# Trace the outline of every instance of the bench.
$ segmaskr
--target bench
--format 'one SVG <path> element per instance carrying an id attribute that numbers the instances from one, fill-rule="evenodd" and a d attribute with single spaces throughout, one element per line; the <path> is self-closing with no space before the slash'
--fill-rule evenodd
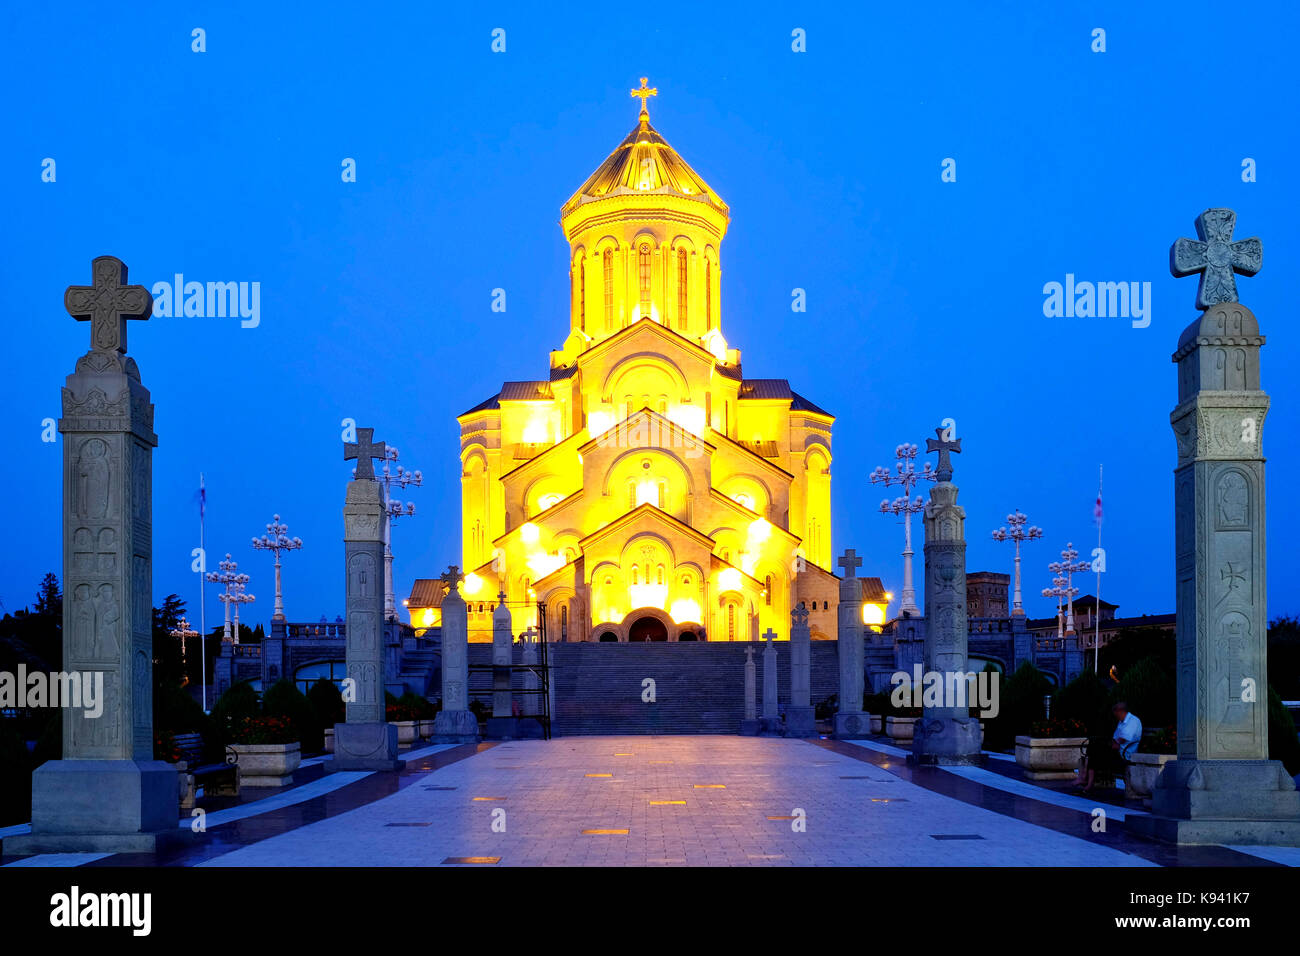
<path id="1" fill-rule="evenodd" d="M 200 733 L 178 734 L 174 740 L 182 758 L 179 767 L 181 778 L 180 801 L 182 809 L 191 809 L 194 805 L 198 784 L 203 783 L 205 796 L 220 795 L 239 796 L 239 778 L 236 752 L 231 748 L 226 748 L 225 762 L 203 764 L 203 741 Z"/>

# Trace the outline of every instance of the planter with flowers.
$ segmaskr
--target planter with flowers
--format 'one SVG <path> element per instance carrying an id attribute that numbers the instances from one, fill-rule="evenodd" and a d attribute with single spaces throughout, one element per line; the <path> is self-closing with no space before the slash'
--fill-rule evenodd
<path id="1" fill-rule="evenodd" d="M 260 787 L 279 787 L 291 784 L 294 772 L 301 763 L 301 747 L 288 718 L 260 716 L 239 719 L 233 723 L 231 748 L 238 756 L 237 764 L 241 786 Z"/>
<path id="2" fill-rule="evenodd" d="M 1015 759 L 1025 776 L 1032 780 L 1051 780 L 1074 779 L 1081 760 L 1082 749 L 1087 740 L 1086 727 L 1081 721 L 1070 718 L 1033 721 L 1029 735 L 1015 737 Z"/>
<path id="3" fill-rule="evenodd" d="M 1165 764 L 1176 759 L 1176 749 L 1177 739 L 1176 728 L 1171 727 L 1152 731 L 1144 735 L 1139 744 L 1138 752 L 1130 755 L 1126 763 L 1124 776 L 1126 800 L 1141 800 L 1144 806 L 1150 807 L 1153 788 Z"/>

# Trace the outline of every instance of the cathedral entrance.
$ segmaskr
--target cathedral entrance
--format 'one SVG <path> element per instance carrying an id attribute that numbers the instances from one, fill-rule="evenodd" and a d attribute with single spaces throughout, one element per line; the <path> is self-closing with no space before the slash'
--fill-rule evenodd
<path id="1" fill-rule="evenodd" d="M 650 616 L 645 616 L 637 620 L 629 629 L 628 642 L 666 642 L 668 638 L 666 626 L 661 620 Z"/>

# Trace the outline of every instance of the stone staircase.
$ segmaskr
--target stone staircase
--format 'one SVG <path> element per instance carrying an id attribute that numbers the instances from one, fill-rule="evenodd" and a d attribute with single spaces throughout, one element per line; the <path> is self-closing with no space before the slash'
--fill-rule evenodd
<path id="1" fill-rule="evenodd" d="M 736 734 L 744 714 L 744 667 L 746 642 L 706 643 L 659 643 L 561 643 L 550 645 L 556 705 L 553 728 L 555 735 L 676 734 Z M 836 641 L 816 641 L 811 644 L 811 704 L 815 704 L 838 692 L 838 653 Z M 778 663 L 778 699 L 783 709 L 789 698 L 789 643 L 776 643 Z M 762 642 L 753 643 L 759 706 L 762 692 Z M 655 703 L 642 702 L 643 682 L 648 677 L 655 681 Z"/>

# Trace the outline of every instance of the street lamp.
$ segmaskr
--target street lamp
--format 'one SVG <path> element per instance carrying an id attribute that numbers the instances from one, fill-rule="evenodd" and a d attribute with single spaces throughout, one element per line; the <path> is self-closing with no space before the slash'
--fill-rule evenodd
<path id="1" fill-rule="evenodd" d="M 393 555 L 391 548 L 391 526 L 394 519 L 405 516 L 414 516 L 417 511 L 413 502 L 404 503 L 391 498 L 392 487 L 404 489 L 409 486 L 420 487 L 423 482 L 422 472 L 418 470 L 409 471 L 397 463 L 400 454 L 396 447 L 386 446 L 385 462 L 377 477 L 383 486 L 386 515 L 388 519 L 385 523 L 384 537 L 385 585 L 385 598 L 384 615 L 386 620 L 396 619 L 396 614 L 392 567 Z"/>
<path id="2" fill-rule="evenodd" d="M 1065 599 L 1067 611 L 1065 626 L 1065 636 L 1074 636 L 1073 599 L 1079 589 L 1072 584 L 1072 574 L 1091 570 L 1091 561 L 1076 561 L 1079 552 L 1074 549 L 1071 542 L 1067 542 L 1067 547 L 1060 552 L 1062 561 L 1049 563 L 1049 570 L 1065 579 L 1061 595 Z M 1054 581 L 1057 587 L 1061 586 Z"/>
<path id="3" fill-rule="evenodd" d="M 243 580 L 235 584 L 229 600 L 234 605 L 233 610 L 234 643 L 239 644 L 239 605 L 245 603 L 251 603 L 255 601 L 255 597 L 251 594 L 246 593 L 245 588 L 249 576 L 245 574 L 239 575 Z"/>
<path id="4" fill-rule="evenodd" d="M 895 474 L 880 465 L 869 475 L 872 484 L 882 484 L 886 487 L 897 485 L 903 488 L 903 495 L 891 501 L 884 499 L 880 505 L 880 512 L 887 514 L 903 515 L 905 532 L 904 565 L 904 580 L 899 611 L 906 614 L 919 615 L 920 610 L 916 603 L 912 566 L 911 515 L 924 510 L 924 500 L 919 496 L 911 498 L 912 489 L 922 481 L 934 481 L 938 479 L 930 461 L 925 461 L 921 470 L 916 471 L 915 460 L 919 450 L 917 444 L 903 443 L 895 448 Z"/>
<path id="5" fill-rule="evenodd" d="M 236 625 L 238 620 L 238 604 L 253 600 L 251 595 L 237 600 L 234 595 L 241 592 L 250 579 L 249 575 L 239 572 L 237 563 L 228 552 L 218 566 L 219 570 L 206 573 L 206 579 L 210 582 L 224 585 L 225 591 L 218 596 L 225 608 L 225 616 L 223 634 L 223 642 L 238 643 L 238 633 L 237 628 L 233 640 L 231 633 L 231 609 L 234 604 Z"/>
<path id="6" fill-rule="evenodd" d="M 1036 526 L 1025 527 L 1027 516 L 1017 510 L 1006 518 L 1008 525 L 993 531 L 992 536 L 995 541 L 1013 540 L 1015 546 L 1013 615 L 1023 615 L 1021 588 L 1021 543 L 1026 540 L 1034 540 L 1042 537 L 1043 533 L 1042 529 Z"/>
<path id="7" fill-rule="evenodd" d="M 186 639 L 199 636 L 199 632 L 192 629 L 191 625 L 186 618 L 182 618 L 177 624 L 175 628 L 169 632 L 169 636 L 180 638 L 181 644 L 183 667 L 187 667 L 187 662 Z"/>
<path id="8" fill-rule="evenodd" d="M 273 551 L 275 558 L 275 598 L 273 618 L 284 618 L 281 583 L 281 552 L 301 549 L 302 541 L 299 537 L 288 538 L 288 526 L 282 523 L 279 514 L 273 514 L 273 522 L 266 524 L 268 534 L 252 538 L 252 547 L 256 550 Z"/>

